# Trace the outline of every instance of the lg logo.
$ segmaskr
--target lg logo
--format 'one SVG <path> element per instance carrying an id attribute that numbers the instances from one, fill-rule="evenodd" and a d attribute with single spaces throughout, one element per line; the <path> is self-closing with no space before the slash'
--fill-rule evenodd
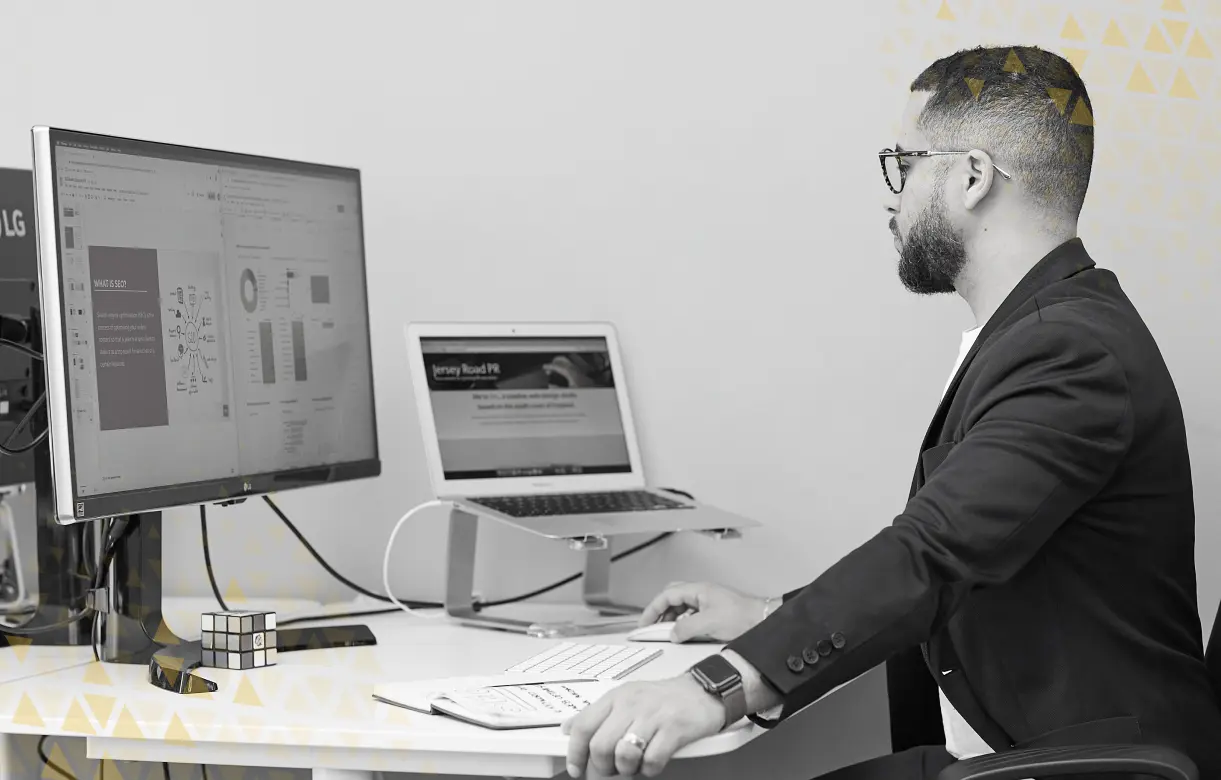
<path id="1" fill-rule="evenodd" d="M 24 237 L 26 234 L 26 225 L 22 211 L 18 209 L 10 210 L 4 209 L 0 211 L 0 228 L 3 232 L 3 236 L 8 237 Z"/>

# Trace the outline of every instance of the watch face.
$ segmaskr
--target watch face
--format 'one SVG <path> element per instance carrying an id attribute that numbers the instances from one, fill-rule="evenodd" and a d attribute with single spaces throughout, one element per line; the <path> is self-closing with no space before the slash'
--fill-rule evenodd
<path id="1" fill-rule="evenodd" d="M 735 684 L 740 680 L 740 676 L 735 668 L 721 656 L 711 656 L 696 664 L 693 670 L 702 680 L 706 686 L 716 691 L 720 691 Z"/>

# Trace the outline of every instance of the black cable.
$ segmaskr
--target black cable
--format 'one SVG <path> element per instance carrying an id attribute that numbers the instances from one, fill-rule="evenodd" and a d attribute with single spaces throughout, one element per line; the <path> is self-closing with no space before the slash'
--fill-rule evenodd
<path id="1" fill-rule="evenodd" d="M 308 622 L 313 622 L 330 619 L 362 617 L 398 613 L 402 611 L 397 607 L 370 610 L 336 613 L 324 615 L 305 616 L 284 620 L 277 620 L 277 626 L 281 627 Z"/>
<path id="2" fill-rule="evenodd" d="M 584 572 L 578 572 L 564 579 L 521 595 L 513 597 L 491 601 L 476 601 L 472 606 L 477 611 L 487 608 L 521 602 L 555 590 L 579 579 L 584 576 Z M 673 532 L 664 532 L 647 541 L 626 550 L 611 557 L 611 561 L 614 562 L 654 545 L 673 535 Z"/>
<path id="3" fill-rule="evenodd" d="M 43 355 L 30 347 L 15 341 L 5 338 L 0 338 L 0 346 L 5 346 L 20 352 L 31 358 L 39 361 L 43 360 Z"/>
<path id="4" fill-rule="evenodd" d="M 202 775 L 202 780 L 208 780 L 208 777 L 206 765 L 201 765 Z"/>
<path id="5" fill-rule="evenodd" d="M 37 744 L 37 752 L 44 765 L 59 775 L 67 780 L 76 780 L 75 776 L 56 764 L 50 760 L 45 751 L 44 746 L 49 735 L 42 735 Z"/>
<path id="6" fill-rule="evenodd" d="M 172 780 L 171 776 L 168 762 L 163 762 L 163 768 L 164 780 Z"/>
<path id="7" fill-rule="evenodd" d="M 264 495 L 264 500 L 323 568 L 336 579 L 357 592 L 379 601 L 393 603 L 389 597 L 369 590 L 353 582 L 339 573 L 326 561 L 322 557 L 302 534 L 272 500 L 270 496 Z M 400 599 L 399 601 L 413 609 L 424 609 L 441 607 L 439 603 L 422 602 Z"/>
<path id="8" fill-rule="evenodd" d="M 206 506 L 200 504 L 200 517 L 202 542 L 205 565 L 209 581 L 214 595 L 222 611 L 229 611 L 229 608 L 222 597 L 217 584 L 211 560 L 207 526 Z"/>
<path id="9" fill-rule="evenodd" d="M 35 448 L 45 440 L 49 431 L 49 426 L 27 443 L 16 447 L 11 447 L 12 440 L 31 423 L 39 410 L 45 405 L 47 395 L 43 392 L 0 445 L 0 454 L 12 456 L 18 456 Z"/>

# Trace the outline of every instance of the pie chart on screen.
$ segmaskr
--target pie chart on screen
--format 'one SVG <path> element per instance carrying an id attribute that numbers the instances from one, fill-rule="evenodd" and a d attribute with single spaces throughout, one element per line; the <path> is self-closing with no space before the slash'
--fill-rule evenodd
<path id="1" fill-rule="evenodd" d="M 249 269 L 245 269 L 242 273 L 240 283 L 240 294 L 243 306 L 248 313 L 255 313 L 258 303 L 258 288 L 256 279 L 253 271 Z"/>

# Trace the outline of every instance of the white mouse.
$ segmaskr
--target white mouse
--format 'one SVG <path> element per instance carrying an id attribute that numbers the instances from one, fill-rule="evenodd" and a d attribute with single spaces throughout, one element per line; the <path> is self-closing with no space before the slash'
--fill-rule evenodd
<path id="1" fill-rule="evenodd" d="M 673 628 L 675 624 L 674 622 L 659 622 L 636 628 L 626 636 L 628 641 L 643 642 L 670 642 Z"/>

